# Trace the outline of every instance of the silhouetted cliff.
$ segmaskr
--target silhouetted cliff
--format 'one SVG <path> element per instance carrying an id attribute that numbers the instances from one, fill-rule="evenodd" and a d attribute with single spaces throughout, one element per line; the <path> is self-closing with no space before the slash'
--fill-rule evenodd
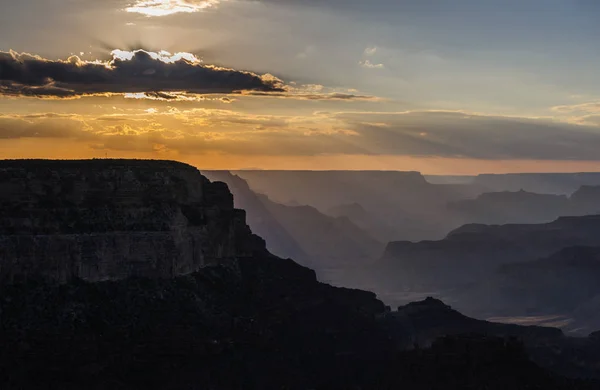
<path id="1" fill-rule="evenodd" d="M 234 196 L 234 200 L 235 206 L 246 211 L 247 215 L 247 221 L 254 233 L 266 239 L 268 249 L 273 253 L 279 256 L 292 258 L 301 263 L 305 264 L 310 264 L 312 260 L 308 254 L 304 251 L 297 239 L 290 234 L 282 223 L 271 212 L 265 203 L 265 198 L 252 191 L 245 180 L 227 171 L 209 171 L 204 173 L 210 180 L 225 182 Z"/>
<path id="2" fill-rule="evenodd" d="M 265 251 L 264 242 L 252 234 L 245 221 L 245 211 L 234 209 L 232 196 L 225 184 L 210 182 L 191 166 L 169 161 L 103 160 L 73 161 L 21 161 L 0 161 L 0 280 L 5 281 L 41 277 L 63 282 L 78 278 L 90 281 L 113 280 L 134 276 L 169 277 L 191 273 L 206 265 L 222 259 L 250 256 L 256 251 Z"/>

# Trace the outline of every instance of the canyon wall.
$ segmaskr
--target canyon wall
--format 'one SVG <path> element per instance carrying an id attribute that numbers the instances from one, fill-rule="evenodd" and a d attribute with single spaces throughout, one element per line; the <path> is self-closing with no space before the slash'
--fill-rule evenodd
<path id="1" fill-rule="evenodd" d="M 234 208 L 232 195 L 224 183 L 212 183 L 195 168 L 181 163 L 166 161 L 122 160 L 103 160 L 63 161 L 31 160 L 0 161 L 0 282 L 5 283 L 25 279 L 40 278 L 64 283 L 77 278 L 88 281 L 117 280 L 129 277 L 170 277 L 191 273 L 206 265 L 227 259 L 253 256 L 255 252 L 266 252 L 264 241 L 250 232 L 245 220 L 245 212 Z"/>

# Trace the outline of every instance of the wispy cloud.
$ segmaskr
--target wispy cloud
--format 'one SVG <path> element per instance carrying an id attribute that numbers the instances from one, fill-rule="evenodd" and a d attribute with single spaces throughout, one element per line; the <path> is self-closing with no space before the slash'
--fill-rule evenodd
<path id="1" fill-rule="evenodd" d="M 384 64 L 380 63 L 372 63 L 370 60 L 366 59 L 368 60 L 361 61 L 360 60 L 359 65 L 364 68 L 371 69 L 382 69 L 385 67 Z"/>
<path id="2" fill-rule="evenodd" d="M 383 98 L 369 95 L 361 95 L 346 93 L 340 93 L 336 92 L 330 93 L 315 93 L 293 92 L 289 93 L 252 91 L 244 91 L 241 95 L 251 96 L 255 96 L 290 99 L 314 101 L 345 101 L 349 102 L 353 101 L 374 102 L 386 101 Z"/>
<path id="3" fill-rule="evenodd" d="M 570 105 L 564 105 L 552 107 L 552 110 L 559 113 L 573 113 L 577 112 L 586 113 L 600 113 L 600 102 L 596 101 L 597 102 L 590 102 L 578 104 Z"/>
<path id="4" fill-rule="evenodd" d="M 593 127 L 542 119 L 482 115 L 458 111 L 408 111 L 402 112 L 377 113 L 373 112 L 320 114 L 328 119 L 335 118 L 345 123 L 346 127 L 363 135 L 360 143 L 374 154 L 401 155 L 405 156 L 467 158 L 498 160 L 520 159 L 529 160 L 599 160 L 600 156 L 597 151 L 600 146 L 600 127 Z"/>

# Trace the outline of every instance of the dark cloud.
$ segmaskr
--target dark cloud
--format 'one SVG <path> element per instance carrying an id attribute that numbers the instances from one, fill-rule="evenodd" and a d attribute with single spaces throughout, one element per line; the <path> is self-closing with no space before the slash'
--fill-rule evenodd
<path id="1" fill-rule="evenodd" d="M 54 61 L 31 55 L 12 52 L 0 52 L 0 95 L 66 98 L 102 94 L 149 93 L 166 100 L 170 97 L 169 92 L 183 92 L 194 94 L 234 93 L 241 91 L 284 92 L 281 81 L 269 75 L 262 76 L 252 73 L 202 64 L 190 55 L 182 57 L 170 56 L 138 50 L 133 52 L 115 54 L 110 62 L 93 62 L 83 61 L 76 57 L 72 57 L 65 61 Z"/>

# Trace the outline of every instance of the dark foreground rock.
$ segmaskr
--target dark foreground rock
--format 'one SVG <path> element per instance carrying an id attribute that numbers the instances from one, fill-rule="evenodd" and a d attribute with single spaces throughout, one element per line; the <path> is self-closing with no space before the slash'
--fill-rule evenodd
<path id="1" fill-rule="evenodd" d="M 316 282 L 312 271 L 278 258 L 255 258 L 206 268 L 190 276 L 167 280 L 136 279 L 99 283 L 75 282 L 60 286 L 37 283 L 4 287 L 2 291 L 0 344 L 0 387 L 4 389 L 364 389 L 594 389 L 598 384 L 588 380 L 569 379 L 552 374 L 532 362 L 521 341 L 482 334 L 464 335 L 457 332 L 432 342 L 429 348 L 408 350 L 399 348 L 380 314 L 384 309 L 371 293 L 333 288 Z M 441 329 L 447 319 L 437 316 Z"/>

